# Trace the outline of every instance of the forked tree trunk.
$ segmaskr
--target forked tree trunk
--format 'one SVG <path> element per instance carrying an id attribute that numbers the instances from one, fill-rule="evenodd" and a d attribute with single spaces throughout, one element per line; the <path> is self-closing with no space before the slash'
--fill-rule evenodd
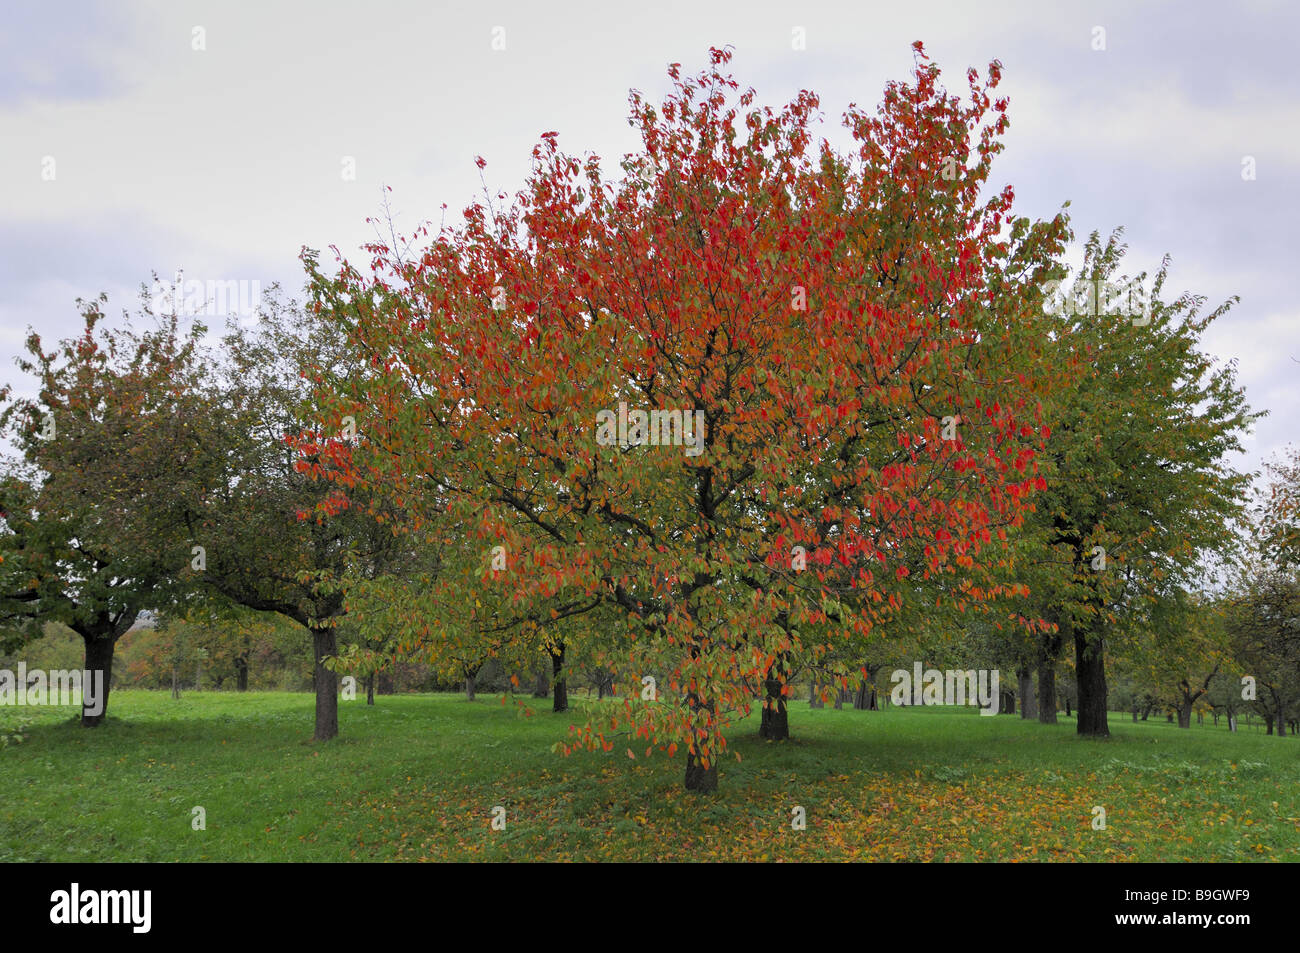
<path id="1" fill-rule="evenodd" d="M 1077 734 L 1089 737 L 1109 737 L 1107 718 L 1107 691 L 1104 662 L 1104 643 L 1099 636 L 1089 639 L 1087 632 L 1076 632 L 1075 637 L 1077 685 L 1078 689 L 1078 711 Z"/>
<path id="2" fill-rule="evenodd" d="M 315 707 L 315 726 L 314 739 L 320 741 L 330 740 L 338 736 L 338 703 L 336 674 L 324 665 L 324 660 L 337 654 L 336 632 L 332 627 L 312 628 L 314 661 Z"/>

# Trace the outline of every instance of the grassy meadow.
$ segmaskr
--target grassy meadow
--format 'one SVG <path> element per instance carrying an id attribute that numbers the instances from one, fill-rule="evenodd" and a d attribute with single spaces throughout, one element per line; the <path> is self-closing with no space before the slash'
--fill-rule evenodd
<path id="1" fill-rule="evenodd" d="M 1008 715 L 981 717 L 975 709 L 893 708 L 877 712 L 791 707 L 791 742 L 773 744 L 757 738 L 758 712 L 733 729 L 717 795 L 701 797 L 682 791 L 683 759 L 625 749 L 564 757 L 551 751 L 590 701 L 575 697 L 575 711 L 555 716 L 542 701 L 530 717 L 495 696 L 409 695 L 340 702 L 340 738 L 322 745 L 311 741 L 313 700 L 311 694 L 191 692 L 174 701 L 167 692 L 121 691 L 112 694 L 108 722 L 96 731 L 80 728 L 69 709 L 0 709 L 0 735 L 23 719 L 25 738 L 0 749 L 0 861 L 465 861 L 469 860 L 790 861 L 849 860 L 952 861 L 1300 861 L 1300 740 L 1205 725 L 1182 730 L 1162 720 L 1133 724 L 1127 714 L 1112 713 L 1110 741 L 1080 741 L 1071 718 L 1049 727 Z M 193 830 L 194 807 L 205 809 L 206 830 Z M 492 829 L 496 807 L 504 808 L 504 830 Z M 1096 807 L 1105 810 L 1105 829 L 1093 829 Z"/>

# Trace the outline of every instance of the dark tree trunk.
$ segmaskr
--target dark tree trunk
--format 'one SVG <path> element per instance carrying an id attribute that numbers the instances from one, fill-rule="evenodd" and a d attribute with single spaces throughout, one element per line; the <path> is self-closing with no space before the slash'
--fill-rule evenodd
<path id="1" fill-rule="evenodd" d="M 1141 721 L 1145 721 L 1148 720 L 1149 715 L 1153 707 L 1149 704 L 1143 708 L 1141 717 Z"/>
<path id="2" fill-rule="evenodd" d="M 764 682 L 766 690 L 766 698 L 761 712 L 760 737 L 771 741 L 783 741 L 789 739 L 788 713 L 786 701 L 783 692 L 783 682 L 778 673 L 775 664 Z"/>
<path id="3" fill-rule="evenodd" d="M 567 685 L 563 673 L 563 669 L 565 654 L 565 645 L 561 640 L 548 650 L 552 661 L 553 712 L 564 712 L 568 710 L 567 691 Z"/>
<path id="4" fill-rule="evenodd" d="M 1038 720 L 1044 724 L 1057 724 L 1057 697 L 1055 677 L 1055 662 L 1050 659 L 1040 661 L 1038 669 L 1038 690 L 1037 694 L 1038 712 Z"/>
<path id="5" fill-rule="evenodd" d="M 877 700 L 875 687 L 870 683 L 865 681 L 859 686 L 854 698 L 854 708 L 858 710 L 878 710 Z"/>
<path id="6" fill-rule="evenodd" d="M 1266 727 L 1266 735 L 1271 736 L 1274 732 L 1274 720 L 1272 715 L 1265 713 L 1263 716 Z"/>
<path id="7" fill-rule="evenodd" d="M 716 792 L 718 785 L 718 769 L 716 761 L 710 761 L 709 767 L 705 769 L 693 753 L 688 752 L 686 764 L 684 784 L 686 790 L 705 794 Z"/>
<path id="8" fill-rule="evenodd" d="M 90 676 L 93 685 L 100 685 L 99 696 L 93 699 L 97 714 L 91 714 L 91 705 L 87 704 L 87 686 L 83 685 L 83 710 L 81 723 L 83 727 L 98 727 L 106 716 L 116 638 L 103 636 L 87 638 L 83 636 L 85 647 L 85 670 Z M 97 680 L 102 676 L 102 683 Z M 97 678 L 96 673 L 102 673 Z"/>
<path id="9" fill-rule="evenodd" d="M 810 690 L 809 705 L 810 709 L 824 709 L 824 702 L 820 696 L 816 682 L 810 682 Z"/>
<path id="10" fill-rule="evenodd" d="M 329 741 L 338 735 L 338 712 L 337 675 L 324 666 L 324 660 L 337 654 L 336 630 L 332 627 L 312 628 L 314 659 L 315 708 L 315 725 L 314 740 Z"/>
<path id="11" fill-rule="evenodd" d="M 234 663 L 236 670 L 236 686 L 238 692 L 246 692 L 248 688 L 249 674 L 249 665 L 247 657 L 242 655 L 235 658 Z"/>
<path id="12" fill-rule="evenodd" d="M 688 749 L 685 769 L 684 786 L 686 790 L 701 793 L 715 793 L 718 786 L 718 768 L 716 755 L 709 759 L 709 766 L 705 768 L 698 757 Z M 708 730 L 712 731 L 716 713 L 711 710 L 710 706 L 693 693 L 687 695 L 687 704 L 693 716 L 706 709 L 711 716 L 708 721 Z"/>
<path id="13" fill-rule="evenodd" d="M 788 677 L 787 658 L 783 653 L 777 657 L 764 678 L 763 685 L 766 695 L 761 713 L 759 736 L 767 740 L 780 741 L 789 740 L 788 710 L 785 693 Z"/>
<path id="14" fill-rule="evenodd" d="M 1137 723 L 1139 719 L 1138 709 L 1135 706 L 1132 710 L 1132 722 Z"/>
<path id="15" fill-rule="evenodd" d="M 473 675 L 466 673 L 464 680 L 464 686 L 467 700 L 471 702 L 475 701 L 475 680 Z"/>
<path id="16" fill-rule="evenodd" d="M 1017 688 L 1020 701 L 1020 718 L 1025 719 L 1037 719 L 1037 709 L 1035 704 L 1033 676 L 1028 668 L 1017 670 Z"/>
<path id="17" fill-rule="evenodd" d="M 1107 691 L 1104 662 L 1104 643 L 1099 636 L 1089 640 L 1087 632 L 1075 632 L 1076 665 L 1076 681 L 1078 688 L 1078 711 L 1077 734 L 1090 737 L 1109 737 L 1107 718 Z"/>
<path id="18" fill-rule="evenodd" d="M 1179 706 L 1177 719 L 1179 728 L 1190 729 L 1191 720 L 1192 706 L 1189 701 Z"/>
<path id="19" fill-rule="evenodd" d="M 366 680 L 367 690 L 367 705 L 372 707 L 375 703 L 375 688 L 376 676 L 373 672 L 368 675 Z"/>

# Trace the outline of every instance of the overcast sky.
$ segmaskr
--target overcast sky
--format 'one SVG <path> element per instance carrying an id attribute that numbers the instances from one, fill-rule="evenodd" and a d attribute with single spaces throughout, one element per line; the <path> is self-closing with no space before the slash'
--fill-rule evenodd
<path id="1" fill-rule="evenodd" d="M 565 151 L 601 155 L 610 166 L 638 144 L 626 121 L 629 87 L 658 99 L 667 88 L 666 64 L 703 69 L 709 46 L 734 45 L 733 74 L 765 103 L 781 105 L 803 87 L 820 93 L 827 138 L 845 143 L 837 120 L 850 101 L 873 109 L 887 80 L 908 78 L 918 38 L 958 92 L 966 69 L 1001 59 L 1012 124 L 990 185 L 1014 184 L 1019 214 L 1049 218 L 1068 199 L 1076 237 L 1124 226 L 1129 271 L 1154 270 L 1165 252 L 1174 257 L 1166 299 L 1185 291 L 1242 301 L 1211 331 L 1206 344 L 1222 360 L 1237 360 L 1252 408 L 1269 410 L 1240 465 L 1251 468 L 1293 440 L 1300 393 L 1300 305 L 1292 288 L 1300 269 L 1296 237 L 1300 168 L 1300 79 L 1295 48 L 1300 15 L 1287 3 L 1051 3 L 692 2 L 490 3 L 75 2 L 6 0 L 0 43 L 0 356 L 7 381 L 29 325 L 50 339 L 76 330 L 75 299 L 108 291 L 113 312 L 135 305 L 140 284 L 184 269 L 186 280 L 280 283 L 297 295 L 301 291 L 300 247 L 354 249 L 375 236 L 365 217 L 378 213 L 385 184 L 400 228 L 438 220 L 443 202 L 457 213 L 481 188 L 473 156 L 486 157 L 489 185 L 511 192 L 521 183 L 539 133 L 556 129 Z"/>

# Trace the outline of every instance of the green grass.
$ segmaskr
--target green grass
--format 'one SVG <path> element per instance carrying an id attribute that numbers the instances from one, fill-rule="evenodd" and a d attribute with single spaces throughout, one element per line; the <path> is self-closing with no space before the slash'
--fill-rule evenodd
<path id="1" fill-rule="evenodd" d="M 981 717 L 972 709 L 811 710 L 801 702 L 791 707 L 792 742 L 774 745 L 756 738 L 756 716 L 734 729 L 718 795 L 703 798 L 681 791 L 682 757 L 590 753 L 561 757 L 550 750 L 579 716 L 542 710 L 527 719 L 494 697 L 401 696 L 340 703 L 341 737 L 325 745 L 310 742 L 313 699 L 307 694 L 188 693 L 179 701 L 162 692 L 115 691 L 107 724 L 93 731 L 80 728 L 65 709 L 0 709 L 0 735 L 19 718 L 32 720 L 23 742 L 0 749 L 0 861 L 657 860 L 990 860 L 1177 861 L 1300 860 L 1300 740 L 1197 726 L 1183 731 L 1162 721 L 1133 724 L 1126 715 L 1112 714 L 1110 741 L 1079 740 L 1072 719 L 1049 727 L 1010 716 Z M 190 828 L 194 806 L 206 808 L 206 831 Z M 506 808 L 506 830 L 491 830 L 492 808 Z M 806 810 L 806 830 L 791 829 L 793 807 Z M 1106 830 L 1092 829 L 1094 806 L 1106 810 Z"/>

